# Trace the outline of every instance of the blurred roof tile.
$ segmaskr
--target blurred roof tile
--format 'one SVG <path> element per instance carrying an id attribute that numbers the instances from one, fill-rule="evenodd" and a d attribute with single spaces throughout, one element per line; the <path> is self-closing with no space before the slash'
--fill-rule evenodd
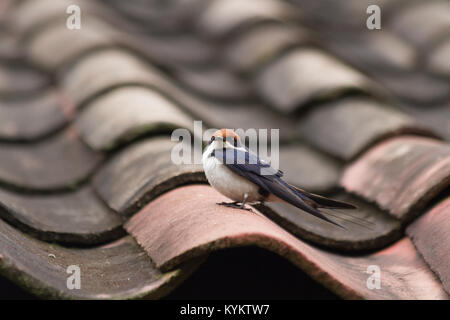
<path id="1" fill-rule="evenodd" d="M 63 65 L 73 61 L 82 54 L 93 49 L 110 45 L 114 43 L 112 32 L 108 32 L 111 28 L 106 24 L 97 19 L 86 17 L 83 21 L 82 29 L 78 30 L 71 30 L 58 21 L 49 24 L 39 30 L 26 44 L 26 49 L 32 61 L 41 67 L 52 72 L 59 70 Z"/>
<path id="2" fill-rule="evenodd" d="M 357 206 L 357 210 L 345 212 L 345 211 L 322 209 L 330 218 L 342 225 L 346 229 L 337 228 L 329 223 L 322 220 L 317 219 L 311 215 L 301 210 L 289 205 L 281 203 L 267 203 L 262 206 L 256 207 L 264 214 L 284 228 L 301 239 L 307 240 L 317 245 L 343 252 L 350 252 L 379 249 L 401 238 L 402 235 L 399 221 L 391 217 L 376 207 L 349 195 L 344 193 L 339 193 L 329 197 L 349 202 Z"/>
<path id="3" fill-rule="evenodd" d="M 90 245 L 113 240 L 123 235 L 122 222 L 118 215 L 107 208 L 97 198 L 90 187 L 84 187 L 76 191 L 62 194 L 46 195 L 36 195 L 32 196 L 0 190 L 0 216 L 18 227 L 35 235 L 39 238 L 46 241 L 63 243 L 71 245 L 77 244 Z"/>
<path id="4" fill-rule="evenodd" d="M 114 87 L 123 85 L 147 83 L 148 74 L 145 70 L 145 63 L 135 57 L 120 50 L 109 49 L 93 53 L 85 57 L 69 69 L 62 79 L 63 86 L 69 96 L 73 98 L 77 105 L 81 105 Z"/>
<path id="5" fill-rule="evenodd" d="M 357 34 L 351 34 L 340 37 L 333 37 L 332 32 L 327 39 L 325 45 L 329 47 L 343 59 L 360 69 L 376 72 L 384 71 L 389 73 L 413 70 L 417 62 L 417 52 L 409 43 L 397 35 L 384 29 L 383 32 L 375 32 L 368 30 L 365 32 L 361 32 Z"/>
<path id="6" fill-rule="evenodd" d="M 450 246 L 445 244 L 450 244 L 450 198 L 446 198 L 408 227 L 407 234 L 411 237 L 412 241 L 433 271 L 438 275 L 448 293 L 450 293 Z"/>
<path id="7" fill-rule="evenodd" d="M 151 0 L 137 0 L 124 2 L 120 0 L 101 0 L 108 6 L 113 6 L 122 14 L 135 23 L 140 25 L 141 29 L 146 30 L 150 29 L 156 33 L 166 34 L 173 33 L 181 29 L 188 28 L 193 18 L 203 8 L 204 4 L 211 0 L 173 0 L 169 1 Z"/>
<path id="8" fill-rule="evenodd" d="M 324 100 L 330 97 L 335 97 L 346 92 L 354 90 L 371 92 L 373 88 L 369 79 L 355 70 L 323 52 L 315 49 L 305 48 L 300 48 L 291 51 L 280 57 L 274 62 L 267 66 L 257 77 L 256 84 L 256 88 L 260 95 L 265 98 L 276 108 L 284 113 L 288 113 L 300 108 L 310 102 L 318 100 Z M 327 77 L 323 77 L 322 74 L 327 74 Z"/>
<path id="9" fill-rule="evenodd" d="M 438 105 L 425 107 L 421 106 L 417 106 L 409 104 L 407 105 L 403 105 L 403 107 L 408 113 L 413 114 L 417 121 L 425 124 L 443 137 L 445 137 L 447 141 L 450 141 L 450 100 Z"/>
<path id="10" fill-rule="evenodd" d="M 236 101 L 249 100 L 252 95 L 250 84 L 246 81 L 240 78 L 231 72 L 223 68 L 213 67 L 197 70 L 184 68 L 175 70 L 173 73 L 175 78 L 182 82 L 186 86 L 194 91 L 213 99 L 228 101 Z"/>
<path id="11" fill-rule="evenodd" d="M 125 38 L 121 37 L 119 42 L 124 44 L 128 47 L 149 56 L 154 60 L 160 64 L 172 68 L 175 66 L 200 67 L 213 63 L 215 55 L 218 49 L 210 43 L 191 34 L 183 32 L 184 33 L 168 34 L 161 35 L 157 34 L 126 34 Z"/>
<path id="12" fill-rule="evenodd" d="M 11 20 L 17 32 L 24 36 L 34 32 L 50 21 L 55 20 L 59 20 L 61 23 L 61 28 L 65 28 L 65 22 L 68 16 L 66 12 L 67 8 L 71 5 L 76 5 L 80 7 L 84 15 L 86 15 L 93 13 L 98 13 L 102 10 L 94 1 L 80 0 L 62 0 L 57 2 L 50 0 L 44 0 L 38 1 L 27 0 L 21 2 L 13 12 L 13 16 Z"/>
<path id="13" fill-rule="evenodd" d="M 2 274 L 17 282 L 22 286 L 40 296 L 50 298 L 107 299 L 126 299 L 144 297 L 158 297 L 173 288 L 174 283 L 179 282 L 195 268 L 195 263 L 168 273 L 162 273 L 153 266 L 152 262 L 131 237 L 126 237 L 103 246 L 88 249 L 70 248 L 61 247 L 36 240 L 25 235 L 0 220 L 0 263 Z M 83 281 L 80 290 L 70 290 L 67 286 L 67 268 L 71 265 L 79 266 Z"/>
<path id="14" fill-rule="evenodd" d="M 447 34 L 450 30 L 450 2 L 443 0 L 434 0 L 430 1 L 417 1 L 404 7 L 391 21 L 391 26 L 394 30 L 417 46 L 423 48 L 435 40 L 443 34 Z M 418 21 L 420 21 L 420 27 L 418 27 Z M 414 33 L 410 31 L 414 29 Z"/>
<path id="15" fill-rule="evenodd" d="M 297 144 L 285 145 L 280 146 L 279 155 L 280 168 L 282 168 L 286 181 L 297 186 L 313 192 L 328 192 L 336 189 L 340 173 L 340 165 L 336 160 L 321 153 L 305 145 Z"/>
<path id="16" fill-rule="evenodd" d="M 96 175 L 93 182 L 97 192 L 112 209 L 118 212 L 122 215 L 130 215 L 152 199 L 164 192 L 174 188 L 179 185 L 185 184 L 189 182 L 200 182 L 205 181 L 203 170 L 201 166 L 193 165 L 177 165 L 171 161 L 172 150 L 176 144 L 167 137 L 160 137 L 142 141 L 123 150 L 117 155 L 112 158 Z"/>
<path id="17" fill-rule="evenodd" d="M 0 272 L 40 297 L 92 299 L 162 297 L 189 275 L 212 250 L 251 244 L 276 252 L 344 298 L 393 299 L 448 299 L 448 186 L 450 182 L 450 149 L 448 143 L 419 136 L 434 135 L 416 122 L 427 124 L 431 129 L 449 138 L 448 107 L 449 89 L 445 59 L 449 32 L 448 3 L 442 1 L 374 0 L 326 0 L 285 2 L 277 0 L 191 0 L 75 1 L 26 0 L 13 2 L 0 17 L 0 36 L 7 39 L 0 46 L 0 217 L 10 224 L 0 221 Z M 170 129 L 192 127 L 191 118 L 204 120 L 207 127 L 280 129 L 280 164 L 289 183 L 358 205 L 357 211 L 326 210 L 326 214 L 346 227 L 339 229 L 291 206 L 273 204 L 254 206 L 253 213 L 215 205 L 226 199 L 208 186 L 188 184 L 207 182 L 200 165 L 178 165 L 174 158 L 180 145 L 169 137 Z M 383 31 L 367 31 L 364 27 L 369 4 L 382 6 Z M 72 264 L 79 265 L 84 275 L 82 290 L 68 291 L 66 267 Z M 83 19 L 82 30 L 66 30 L 67 6 L 80 5 Z M 381 290 L 367 288 L 368 266 L 378 265 L 382 273 Z M 194 136 L 194 148 L 200 156 L 200 137 Z M 408 227 L 408 222 L 425 211 L 424 215 Z M 393 96 L 386 95 L 380 85 L 386 86 Z M 401 107 L 416 119 L 397 111 Z M 336 186 L 338 180 L 351 194 Z M 435 199 L 442 202 L 429 210 Z M 393 99 L 400 99 L 397 110 Z"/>
<path id="18" fill-rule="evenodd" d="M 428 58 L 428 66 L 429 70 L 435 73 L 440 74 L 449 78 L 450 78 L 450 35 L 436 47 L 431 53 Z"/>
<path id="19" fill-rule="evenodd" d="M 232 69 L 244 74 L 250 74 L 256 71 L 278 54 L 290 47 L 307 42 L 309 35 L 306 30 L 302 29 L 301 27 L 279 23 L 274 23 L 270 23 L 258 24 L 233 38 L 225 49 L 224 57 L 225 61 Z"/>
<path id="20" fill-rule="evenodd" d="M 227 35 L 232 31 L 244 24 L 252 23 L 269 20 L 283 20 L 294 16 L 295 8 L 291 7 L 288 3 L 275 0 L 248 0 L 244 2 L 237 0 L 214 0 L 207 6 L 200 16 L 197 26 L 198 30 L 203 34 L 212 38 L 220 38 Z"/>
<path id="21" fill-rule="evenodd" d="M 7 98 L 21 95 L 37 93 L 48 85 L 50 80 L 48 75 L 31 68 L 25 64 L 21 66 L 15 65 L 8 65 L 0 64 L 0 97 L 5 97 Z"/>
<path id="22" fill-rule="evenodd" d="M 357 257 L 338 255 L 317 249 L 297 239 L 260 214 L 217 206 L 215 203 L 226 199 L 208 186 L 188 186 L 171 191 L 151 203 L 127 222 L 126 227 L 162 270 L 170 270 L 183 262 L 221 248 L 254 245 L 273 251 L 283 256 L 307 272 L 313 277 L 334 291 L 347 298 L 392 299 L 445 299 L 449 297 L 434 276 L 427 268 L 408 239 L 404 239 L 386 249 L 374 254 Z M 377 265 L 384 271 L 381 290 L 371 290 L 366 286 L 367 276 L 367 268 L 372 265 Z M 199 206 L 199 201 L 205 205 Z"/>

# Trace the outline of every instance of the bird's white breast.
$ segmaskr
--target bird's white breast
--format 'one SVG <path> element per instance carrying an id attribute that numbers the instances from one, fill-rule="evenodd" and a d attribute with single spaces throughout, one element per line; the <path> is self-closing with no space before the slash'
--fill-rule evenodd
<path id="1" fill-rule="evenodd" d="M 262 200 L 262 198 L 258 191 L 260 187 L 230 170 L 215 157 L 208 157 L 208 153 L 205 152 L 203 159 L 203 163 L 205 174 L 210 184 L 218 191 L 227 197 L 233 200 L 233 201 L 242 202 L 244 198 L 244 194 L 248 193 L 248 202 L 254 202 Z"/>

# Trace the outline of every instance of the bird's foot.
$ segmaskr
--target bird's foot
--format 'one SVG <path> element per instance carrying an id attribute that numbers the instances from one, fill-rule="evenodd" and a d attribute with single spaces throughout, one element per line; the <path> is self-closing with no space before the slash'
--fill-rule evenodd
<path id="1" fill-rule="evenodd" d="M 225 202 L 220 202 L 222 203 L 218 203 L 216 204 L 232 208 L 239 208 L 242 206 L 237 203 L 239 202 L 233 202 L 229 203 Z"/>
<path id="2" fill-rule="evenodd" d="M 251 208 L 244 207 L 246 206 L 242 204 L 240 204 L 237 202 L 233 202 L 229 203 L 225 202 L 217 203 L 219 205 L 220 205 L 236 209 L 240 209 L 253 212 Z"/>

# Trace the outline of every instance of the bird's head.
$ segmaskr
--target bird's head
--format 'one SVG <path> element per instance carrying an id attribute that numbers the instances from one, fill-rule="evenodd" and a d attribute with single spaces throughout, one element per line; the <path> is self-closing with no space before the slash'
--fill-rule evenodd
<path id="1" fill-rule="evenodd" d="M 231 148 L 235 147 L 236 148 L 240 146 L 240 139 L 239 137 L 233 130 L 229 129 L 222 129 L 217 131 L 216 131 L 211 138 L 209 145 L 212 146 L 212 149 L 216 149 Z"/>

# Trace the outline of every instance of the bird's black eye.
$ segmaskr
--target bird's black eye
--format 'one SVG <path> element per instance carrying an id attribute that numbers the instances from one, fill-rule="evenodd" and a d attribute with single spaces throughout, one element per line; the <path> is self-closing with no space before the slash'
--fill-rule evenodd
<path id="1" fill-rule="evenodd" d="M 212 136 L 208 144 L 210 144 L 215 140 L 215 136 Z"/>

